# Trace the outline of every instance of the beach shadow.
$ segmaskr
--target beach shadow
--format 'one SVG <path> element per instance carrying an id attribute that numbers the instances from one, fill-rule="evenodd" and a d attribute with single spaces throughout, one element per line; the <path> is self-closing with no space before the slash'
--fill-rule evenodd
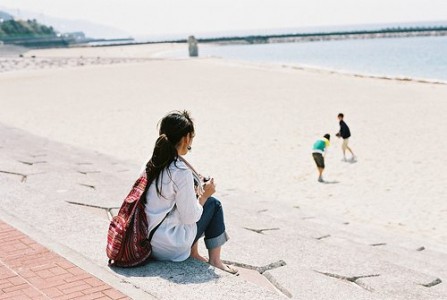
<path id="1" fill-rule="evenodd" d="M 205 263 L 190 258 L 182 262 L 156 261 L 151 261 L 143 266 L 132 268 L 109 267 L 115 272 L 120 275 L 127 277 L 159 277 L 170 281 L 177 284 L 203 283 L 215 280 L 219 275 L 214 272 L 214 268 Z"/>
<path id="2" fill-rule="evenodd" d="M 351 159 L 347 160 L 343 160 L 341 161 L 345 163 L 354 164 L 358 162 L 358 160 L 356 159 L 353 160 Z"/>
<path id="3" fill-rule="evenodd" d="M 321 183 L 328 184 L 337 184 L 341 182 L 335 180 L 333 181 L 325 181 Z"/>

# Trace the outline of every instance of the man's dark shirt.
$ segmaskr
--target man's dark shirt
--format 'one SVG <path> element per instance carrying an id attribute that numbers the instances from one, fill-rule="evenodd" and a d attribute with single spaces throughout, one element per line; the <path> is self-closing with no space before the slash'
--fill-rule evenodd
<path id="1" fill-rule="evenodd" d="M 346 123 L 342 120 L 340 120 L 340 136 L 344 139 L 349 138 L 351 135 L 350 130 Z"/>

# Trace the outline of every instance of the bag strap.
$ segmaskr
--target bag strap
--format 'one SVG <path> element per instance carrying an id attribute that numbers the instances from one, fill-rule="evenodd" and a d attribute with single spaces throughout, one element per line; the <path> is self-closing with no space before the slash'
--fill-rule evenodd
<path id="1" fill-rule="evenodd" d="M 174 208 L 173 209 L 169 211 L 158 225 L 153 229 L 152 230 L 150 233 L 148 238 L 146 239 L 150 242 L 151 241 L 153 236 L 155 232 L 160 226 L 167 217 L 169 214 Z"/>
<path id="2" fill-rule="evenodd" d="M 167 214 L 166 214 L 162 220 L 157 226 L 153 228 L 148 237 L 147 240 L 148 241 L 150 242 L 155 232 L 160 226 L 167 217 L 171 211 L 172 212 L 174 210 L 175 204 L 174 204 L 173 208 L 169 210 Z M 142 195 L 138 201 L 139 202 L 141 202 L 142 199 L 146 197 L 148 190 L 150 185 L 148 181 L 147 187 L 146 185 L 145 191 Z M 143 206 L 147 205 L 147 203 L 145 204 L 143 204 Z M 134 209 L 135 209 L 137 205 L 136 205 Z"/>
<path id="3" fill-rule="evenodd" d="M 202 181 L 200 180 L 201 176 L 192 166 L 187 160 L 186 162 L 186 159 L 180 156 L 179 155 L 179 159 L 185 163 L 187 167 L 191 170 L 193 175 L 198 182 Z"/>
<path id="4" fill-rule="evenodd" d="M 168 212 L 162 220 L 150 233 L 148 238 L 146 239 L 150 242 L 155 232 L 160 226 L 167 217 L 169 214 L 169 213 L 173 211 L 175 207 L 175 204 L 172 209 Z M 183 161 L 192 171 L 193 175 L 200 181 L 200 177 L 199 175 L 194 169 L 183 157 L 179 156 L 179 159 Z M 146 189 L 150 188 L 149 187 L 149 183 L 147 187 Z"/>

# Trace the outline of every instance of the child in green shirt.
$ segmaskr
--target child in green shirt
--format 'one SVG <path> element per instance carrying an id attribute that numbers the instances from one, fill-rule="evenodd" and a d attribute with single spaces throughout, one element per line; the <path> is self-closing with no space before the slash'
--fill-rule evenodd
<path id="1" fill-rule="evenodd" d="M 324 156 L 326 152 L 326 148 L 330 145 L 330 134 L 325 134 L 323 138 L 318 139 L 313 145 L 313 148 L 312 155 L 317 166 L 317 167 L 319 174 L 318 181 L 320 182 L 324 182 L 322 176 L 325 166 L 324 160 Z"/>

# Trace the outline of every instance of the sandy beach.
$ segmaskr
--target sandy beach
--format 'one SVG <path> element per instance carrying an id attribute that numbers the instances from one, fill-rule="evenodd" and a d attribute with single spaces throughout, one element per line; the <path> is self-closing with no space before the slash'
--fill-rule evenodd
<path id="1" fill-rule="evenodd" d="M 158 53 L 186 47 L 178 44 L 36 50 L 0 57 L 0 219 L 88 273 L 133 299 L 299 299 L 439 299 L 447 295 L 444 264 L 447 256 L 447 207 L 444 184 L 447 178 L 442 150 L 447 143 L 444 137 L 447 85 L 413 81 L 370 78 L 319 70 L 277 65 L 263 65 L 212 58 L 182 59 L 161 58 Z M 226 262 L 239 268 L 241 275 L 235 276 L 212 268 L 207 264 L 190 259 L 181 263 L 153 262 L 141 268 L 117 269 L 108 267 L 104 249 L 107 226 L 140 169 L 150 155 L 157 136 L 157 123 L 164 114 L 175 109 L 189 109 L 196 122 L 196 137 L 187 158 L 201 173 L 215 177 L 218 197 L 224 205 L 226 225 L 231 238 L 223 253 Z M 312 143 L 326 133 L 331 133 L 332 142 L 326 157 L 325 183 L 317 183 L 317 170 L 311 155 Z M 342 162 L 341 141 L 334 137 L 339 128 L 336 115 L 342 111 L 352 134 L 350 144 L 358 158 L 356 162 Z M 35 276 L 14 262 L 14 247 L 1 243 L 11 254 L 11 262 L 0 255 L 0 262 L 29 276 Z M 48 293 L 45 282 L 35 278 L 28 281 Z M 88 296 L 88 288 L 74 287 L 85 291 L 77 296 Z M 55 281 L 44 271 L 40 276 Z M 2 237 L 10 242 L 9 233 Z"/>
<path id="2" fill-rule="evenodd" d="M 65 64 L 56 68 L 28 70 L 21 67 L 17 72 L 12 68 L 0 75 L 0 119 L 2 123 L 54 140 L 82 147 L 141 164 L 148 158 L 157 135 L 156 124 L 166 112 L 177 109 L 188 109 L 196 120 L 197 132 L 192 151 L 188 157 L 198 170 L 215 177 L 220 195 L 237 190 L 252 195 L 249 199 L 238 200 L 255 204 L 259 195 L 281 206 L 298 206 L 342 219 L 370 224 L 392 231 L 423 238 L 439 244 L 440 249 L 447 238 L 447 209 L 445 183 L 447 179 L 443 149 L 447 147 L 447 139 L 443 138 L 443 129 L 447 128 L 446 111 L 447 85 L 363 78 L 312 70 L 300 70 L 278 66 L 257 65 L 211 58 L 176 60 L 150 58 L 153 54 L 182 45 L 141 45 L 104 48 L 83 48 L 28 51 L 23 59 L 82 58 L 87 64 Z M 327 132 L 332 135 L 332 144 L 327 157 L 326 184 L 317 183 L 317 172 L 310 153 L 313 141 Z M 350 144 L 358 157 L 358 163 L 342 163 L 341 142 L 334 137 L 338 129 L 337 115 L 341 111 L 352 132 Z M 87 63 L 93 57 L 121 59 L 120 63 Z"/>
<path id="3" fill-rule="evenodd" d="M 1 104 L 0 118 L 3 123 L 55 140 L 91 149 L 127 160 L 144 163 L 156 138 L 156 123 L 167 112 L 178 108 L 191 111 L 197 123 L 197 138 L 189 158 L 202 172 L 215 176 L 221 192 L 236 189 L 252 193 L 252 199 L 239 199 L 246 202 L 256 201 L 257 193 L 281 205 L 290 203 L 347 219 L 351 219 L 439 241 L 447 239 L 447 209 L 444 184 L 447 180 L 442 150 L 447 142 L 442 136 L 447 124 L 445 117 L 447 86 L 364 78 L 274 66 L 266 66 L 204 58 L 183 60 L 150 59 L 151 55 L 173 46 L 148 46 L 39 50 L 29 52 L 24 56 L 39 59 L 106 57 L 122 58 L 119 64 L 67 66 L 46 70 L 8 72 L 0 76 Z M 326 180 L 333 184 L 319 184 L 316 180 L 316 170 L 310 154 L 312 142 L 327 132 L 333 134 L 332 145 L 327 157 Z M 357 163 L 341 162 L 341 142 L 333 136 L 338 131 L 337 112 L 344 112 L 353 134 L 350 143 L 359 158 Z"/>

